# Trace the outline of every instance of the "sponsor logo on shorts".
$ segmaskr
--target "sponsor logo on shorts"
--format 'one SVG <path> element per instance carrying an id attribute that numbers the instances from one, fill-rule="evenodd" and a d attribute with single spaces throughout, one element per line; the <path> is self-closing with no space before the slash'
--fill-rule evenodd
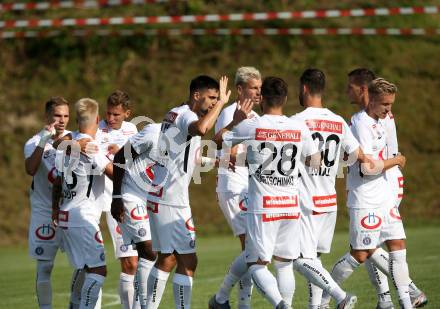
<path id="1" fill-rule="evenodd" d="M 195 248 L 195 239 L 192 239 L 189 243 L 189 245 L 191 248 Z"/>
<path id="2" fill-rule="evenodd" d="M 285 213 L 277 214 L 279 213 L 275 214 L 263 214 L 262 217 L 262 222 L 269 222 L 283 220 L 295 220 L 299 218 L 301 214 L 297 213 Z"/>
<path id="3" fill-rule="evenodd" d="M 101 261 L 105 261 L 105 253 L 104 252 L 100 254 L 100 257 Z"/>
<path id="4" fill-rule="evenodd" d="M 367 236 L 368 237 L 364 237 L 362 241 L 364 245 L 370 245 L 371 243 L 371 238 Z"/>
<path id="5" fill-rule="evenodd" d="M 135 220 L 143 220 L 148 219 L 148 214 L 147 210 L 144 205 L 135 205 L 137 206 L 133 208 L 130 213 L 131 218 Z"/>
<path id="6" fill-rule="evenodd" d="M 44 249 L 42 247 L 38 247 L 35 249 L 35 253 L 38 255 L 42 255 L 44 253 Z"/>
<path id="7" fill-rule="evenodd" d="M 296 196 L 263 196 L 263 208 L 281 208 L 298 207 L 298 196 L 294 195 Z"/>
<path id="8" fill-rule="evenodd" d="M 239 206 L 240 210 L 245 211 L 247 211 L 248 207 L 247 209 L 248 203 L 248 197 L 246 196 L 239 202 Z"/>
<path id="9" fill-rule="evenodd" d="M 191 232 L 195 232 L 196 231 L 193 221 L 192 217 L 190 218 L 187 220 L 186 219 L 185 226 L 187 229 L 188 230 Z"/>
<path id="10" fill-rule="evenodd" d="M 142 237 L 146 236 L 146 230 L 145 228 L 141 228 L 138 230 L 138 234 L 141 238 Z"/>
<path id="11" fill-rule="evenodd" d="M 120 251 L 123 252 L 127 252 L 128 250 L 128 246 L 126 245 L 121 245 L 120 247 Z"/>
<path id="12" fill-rule="evenodd" d="M 391 208 L 389 213 L 392 218 L 399 220 L 401 220 L 401 217 L 399 212 L 398 207 L 394 207 L 392 208 Z"/>
<path id="13" fill-rule="evenodd" d="M 97 231 L 94 236 L 95 239 L 98 243 L 103 244 L 103 241 L 102 236 L 100 231 Z"/>
<path id="14" fill-rule="evenodd" d="M 51 224 L 43 224 L 43 225 L 39 227 L 35 230 L 35 234 L 37 237 L 38 238 L 42 240 L 50 240 L 54 238 L 56 233 L 54 228 L 49 225 Z"/>
<path id="15" fill-rule="evenodd" d="M 158 209 L 159 205 L 157 202 L 152 202 L 147 200 L 147 209 L 152 212 L 154 213 L 158 213 Z"/>
<path id="16" fill-rule="evenodd" d="M 373 230 L 371 229 L 376 229 L 381 225 L 382 221 L 382 219 L 373 212 L 371 212 L 366 216 L 361 219 L 361 225 L 366 229 Z"/>

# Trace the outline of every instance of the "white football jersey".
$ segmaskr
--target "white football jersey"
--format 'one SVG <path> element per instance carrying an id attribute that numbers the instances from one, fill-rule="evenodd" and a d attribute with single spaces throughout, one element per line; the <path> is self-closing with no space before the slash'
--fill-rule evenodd
<path id="1" fill-rule="evenodd" d="M 128 139 L 130 137 L 137 133 L 137 129 L 135 125 L 129 122 L 123 121 L 120 129 L 113 129 L 108 126 L 105 120 L 101 120 L 99 123 L 99 128 L 96 134 L 96 140 L 99 144 L 100 149 L 102 153 L 106 155 L 110 160 L 113 160 L 114 155 L 108 152 L 109 145 L 115 144 L 120 148 L 124 146 Z M 98 211 L 110 211 L 111 204 L 112 198 L 113 184 L 110 178 L 105 175 L 105 194 L 101 196 L 97 206 L 99 207 Z"/>
<path id="2" fill-rule="evenodd" d="M 189 207 L 189 196 L 188 189 L 195 166 L 197 162 L 196 154 L 200 152 L 200 136 L 193 136 L 189 135 L 188 130 L 190 124 L 198 120 L 198 116 L 191 110 L 186 103 L 169 111 L 166 115 L 162 123 L 158 146 L 159 147 L 157 164 L 153 166 L 155 191 L 149 193 L 148 200 L 165 205 L 180 207 Z"/>
<path id="3" fill-rule="evenodd" d="M 248 213 L 272 214 L 277 213 L 299 213 L 298 178 L 299 165 L 304 164 L 301 160 L 301 156 L 306 157 L 319 152 L 312 138 L 310 131 L 304 123 L 284 116 L 272 115 L 265 115 L 245 120 L 228 132 L 224 133 L 223 139 L 230 147 L 243 142 L 247 145 L 247 161 L 249 165 L 249 187 L 248 194 L 249 200 Z"/>
<path id="4" fill-rule="evenodd" d="M 46 216 L 51 216 L 52 210 L 52 185 L 57 175 L 55 165 L 56 150 L 54 149 L 52 145 L 54 141 L 50 138 L 44 148 L 41 162 L 33 178 L 30 190 L 31 211 Z M 24 155 L 25 159 L 29 158 L 35 150 L 41 138 L 39 134 L 35 135 L 26 142 L 24 148 Z M 71 132 L 66 130 L 65 130 L 63 136 Z"/>
<path id="5" fill-rule="evenodd" d="M 248 188 L 248 168 L 244 166 L 236 165 L 234 171 L 224 167 L 219 167 L 218 171 L 216 192 L 231 192 L 239 194 L 243 192 L 247 192 Z M 225 127 L 233 120 L 233 116 L 237 106 L 236 102 L 223 109 L 219 116 L 215 126 L 215 132 L 216 134 Z M 237 147 L 237 156 L 244 155 L 245 151 L 245 145 L 240 143 Z M 219 150 L 217 156 L 221 158 L 224 156 L 223 150 Z M 259 116 L 256 112 L 252 111 L 250 118 Z"/>
<path id="6" fill-rule="evenodd" d="M 385 206 L 389 204 L 391 199 L 389 186 L 383 172 L 377 175 L 364 175 L 361 170 L 358 160 L 349 170 L 347 180 L 348 197 L 347 206 L 351 208 L 375 208 Z M 366 155 L 371 155 L 374 160 L 386 160 L 387 133 L 382 121 L 377 121 L 372 118 L 364 111 L 360 111 L 352 116 L 351 121 L 351 129 L 353 134 L 358 141 L 363 151 Z"/>
<path id="7" fill-rule="evenodd" d="M 158 141 L 160 133 L 161 125 L 160 123 L 147 125 L 138 133 L 130 137 L 127 145 L 129 145 L 140 155 L 132 162 L 127 162 L 126 171 L 122 183 L 122 191 L 125 193 L 130 193 L 136 196 L 142 196 L 144 199 L 150 191 L 152 183 L 153 183 L 154 175 L 153 167 L 156 162 L 158 147 Z"/>
<path id="8" fill-rule="evenodd" d="M 62 187 L 63 193 L 59 216 L 59 227 L 77 227 L 88 226 L 87 222 L 97 224 L 97 220 L 95 204 L 97 200 L 104 192 L 104 173 L 105 167 L 111 162 L 101 151 L 91 157 L 85 154 L 71 151 L 73 152 L 64 156 L 61 161 L 57 157 L 57 163 L 61 163 L 62 166 L 57 165 L 57 169 L 62 177 Z M 72 136 L 74 140 L 78 140 L 82 138 L 93 138 L 88 135 L 75 132 Z M 102 185 L 95 185 L 96 182 Z"/>
<path id="9" fill-rule="evenodd" d="M 303 121 L 308 127 L 312 133 L 312 137 L 321 153 L 321 167 L 317 170 L 309 168 L 301 174 L 299 186 L 300 190 L 301 204 L 311 210 L 318 212 L 329 212 L 337 210 L 337 199 L 335 185 L 335 180 L 337 175 L 341 150 L 348 153 L 352 153 L 359 148 L 359 144 L 353 135 L 348 125 L 342 117 L 325 108 L 318 108 L 308 107 L 303 112 L 296 114 L 293 118 Z"/>

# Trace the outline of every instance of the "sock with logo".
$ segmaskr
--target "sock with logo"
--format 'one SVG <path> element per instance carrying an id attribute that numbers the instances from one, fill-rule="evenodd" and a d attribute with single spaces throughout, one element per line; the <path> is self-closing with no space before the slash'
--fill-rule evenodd
<path id="1" fill-rule="evenodd" d="M 71 282 L 71 290 L 70 303 L 69 308 L 72 309 L 78 309 L 80 305 L 81 297 L 81 292 L 82 288 L 85 278 L 85 270 L 83 269 L 78 269 L 73 272 Z"/>
<path id="2" fill-rule="evenodd" d="M 277 282 L 279 291 L 283 299 L 288 305 L 292 304 L 295 288 L 295 281 L 292 264 L 293 261 L 285 262 L 274 260 L 273 264 L 275 269 L 276 277 Z"/>
<path id="3" fill-rule="evenodd" d="M 52 309 L 52 290 L 50 278 L 54 263 L 49 260 L 37 260 L 36 288 L 36 291 L 38 302 L 40 309 Z"/>
<path id="4" fill-rule="evenodd" d="M 121 302 L 122 307 L 126 309 L 133 309 L 133 305 L 135 298 L 135 289 L 134 285 L 135 275 L 132 275 L 122 272 L 121 271 L 120 276 L 119 285 L 118 290 Z"/>
<path id="5" fill-rule="evenodd" d="M 163 271 L 155 267 L 153 267 L 148 278 L 147 289 L 147 297 L 146 308 L 150 309 L 154 309 L 158 308 L 163 294 L 165 289 L 168 278 L 171 273 Z"/>
<path id="6" fill-rule="evenodd" d="M 253 264 L 249 269 L 252 278 L 254 282 L 257 289 L 262 295 L 265 298 L 271 303 L 273 307 L 276 307 L 283 299 L 278 289 L 277 280 L 267 268 L 265 265 Z"/>
<path id="7" fill-rule="evenodd" d="M 251 308 L 251 300 L 253 285 L 251 277 L 248 271 L 241 278 L 239 282 L 238 299 L 238 309 L 247 309 Z"/>
<path id="8" fill-rule="evenodd" d="M 175 308 L 184 309 L 189 309 L 191 306 L 192 286 L 193 282 L 193 278 L 189 276 L 181 274 L 175 273 L 173 279 L 173 290 L 174 294 Z"/>
<path id="9" fill-rule="evenodd" d="M 147 301 L 147 297 L 148 281 L 150 273 L 153 267 L 155 262 L 153 261 L 148 260 L 144 258 L 139 258 L 138 261 L 137 271 L 136 275 L 138 282 L 138 291 L 139 301 L 142 309 L 142 306 L 146 306 Z"/>
<path id="10" fill-rule="evenodd" d="M 101 289 L 105 279 L 105 277 L 101 275 L 93 273 L 86 273 L 84 283 L 81 292 L 81 298 L 80 309 L 96 308 L 95 307 L 98 300 Z"/>
<path id="11" fill-rule="evenodd" d="M 216 301 L 221 304 L 222 304 L 229 300 L 230 294 L 232 289 L 237 282 L 244 276 L 245 276 L 248 270 L 247 264 L 245 258 L 245 254 L 243 251 L 240 255 L 235 258 L 231 265 L 229 270 L 224 279 L 222 284 L 216 294 Z"/>
<path id="12" fill-rule="evenodd" d="M 318 286 L 308 281 L 309 299 L 308 303 L 310 309 L 315 309 L 320 307 L 321 302 L 323 290 Z M 321 267 L 323 267 L 322 263 L 319 257 L 313 260 Z"/>
<path id="13" fill-rule="evenodd" d="M 381 302 L 388 302 L 392 301 L 388 283 L 388 279 L 386 275 L 377 268 L 373 262 L 369 259 L 365 260 L 365 264 L 370 280 L 370 281 L 376 289 L 378 297 L 378 301 Z"/>
<path id="14" fill-rule="evenodd" d="M 390 260 L 389 265 L 389 270 L 394 284 L 397 290 L 399 298 L 399 302 L 404 309 L 412 308 L 409 292 L 409 286 L 411 282 L 409 275 L 408 265 L 406 259 L 406 249 L 389 252 L 389 256 Z"/>

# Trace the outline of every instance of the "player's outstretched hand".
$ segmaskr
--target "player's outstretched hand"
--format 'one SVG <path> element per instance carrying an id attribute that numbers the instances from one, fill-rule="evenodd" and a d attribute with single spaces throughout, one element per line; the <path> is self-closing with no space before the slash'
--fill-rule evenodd
<path id="1" fill-rule="evenodd" d="M 231 94 L 231 90 L 229 90 L 227 89 L 228 79 L 226 76 L 222 76 L 220 79 L 219 84 L 219 98 L 218 102 L 221 103 L 226 104 L 229 100 L 229 98 Z"/>
<path id="2" fill-rule="evenodd" d="M 234 123 L 235 125 L 248 118 L 248 116 L 251 112 L 253 107 L 253 103 L 251 99 L 247 99 L 242 102 L 239 101 L 237 104 L 237 108 L 234 113 L 233 118 Z"/>
<path id="3" fill-rule="evenodd" d="M 114 219 L 118 222 L 122 223 L 124 220 L 124 207 L 123 203 L 122 198 L 113 198 L 111 205 L 111 213 Z"/>

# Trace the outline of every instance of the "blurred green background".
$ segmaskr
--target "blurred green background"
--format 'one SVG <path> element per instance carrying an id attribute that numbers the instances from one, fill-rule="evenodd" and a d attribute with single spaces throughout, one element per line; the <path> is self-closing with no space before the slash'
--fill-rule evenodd
<path id="1" fill-rule="evenodd" d="M 26 242 L 29 214 L 28 189 L 32 179 L 24 173 L 23 146 L 26 140 L 42 128 L 44 103 L 52 95 L 62 95 L 72 104 L 81 97 L 91 97 L 100 101 L 103 115 L 106 97 L 117 88 L 128 92 L 134 104 L 134 115 L 146 115 L 159 122 L 168 110 L 187 99 L 189 80 L 199 74 L 208 74 L 217 78 L 226 73 L 232 81 L 236 68 L 245 65 L 255 66 L 265 75 L 277 75 L 289 82 L 289 96 L 287 115 L 301 110 L 296 96 L 298 79 L 304 68 L 315 67 L 322 69 L 327 75 L 327 92 L 324 100 L 328 107 L 348 119 L 357 109 L 346 100 L 345 89 L 347 72 L 358 67 L 367 67 L 399 86 L 399 93 L 393 110 L 396 120 L 401 153 L 407 155 L 407 165 L 405 169 L 405 194 L 400 210 L 407 225 L 435 224 L 440 222 L 439 174 L 440 170 L 439 156 L 440 36 L 378 37 L 356 36 L 310 36 L 306 37 L 278 36 L 130 37 L 98 37 L 76 38 L 66 33 L 58 37 L 43 39 L 0 40 L 0 150 L 0 219 L 1 245 Z M 172 1 L 166 4 L 92 9 L 58 10 L 38 12 L 2 13 L 1 19 L 137 16 L 284 11 L 315 9 L 440 5 L 439 1 L 304 1 L 230 1 Z M 440 15 L 414 15 L 410 16 L 370 17 L 347 17 L 318 20 L 213 23 L 205 24 L 161 25 L 166 28 L 263 27 L 440 27 Z M 215 194 L 215 170 L 202 176 L 202 185 L 191 185 L 190 194 L 194 217 L 199 234 L 229 233 L 229 229 L 217 205 Z M 347 220 L 345 206 L 344 179 L 338 179 L 338 187 L 340 212 L 338 228 L 345 228 Z M 68 129 L 75 130 L 75 120 L 72 116 Z"/>

